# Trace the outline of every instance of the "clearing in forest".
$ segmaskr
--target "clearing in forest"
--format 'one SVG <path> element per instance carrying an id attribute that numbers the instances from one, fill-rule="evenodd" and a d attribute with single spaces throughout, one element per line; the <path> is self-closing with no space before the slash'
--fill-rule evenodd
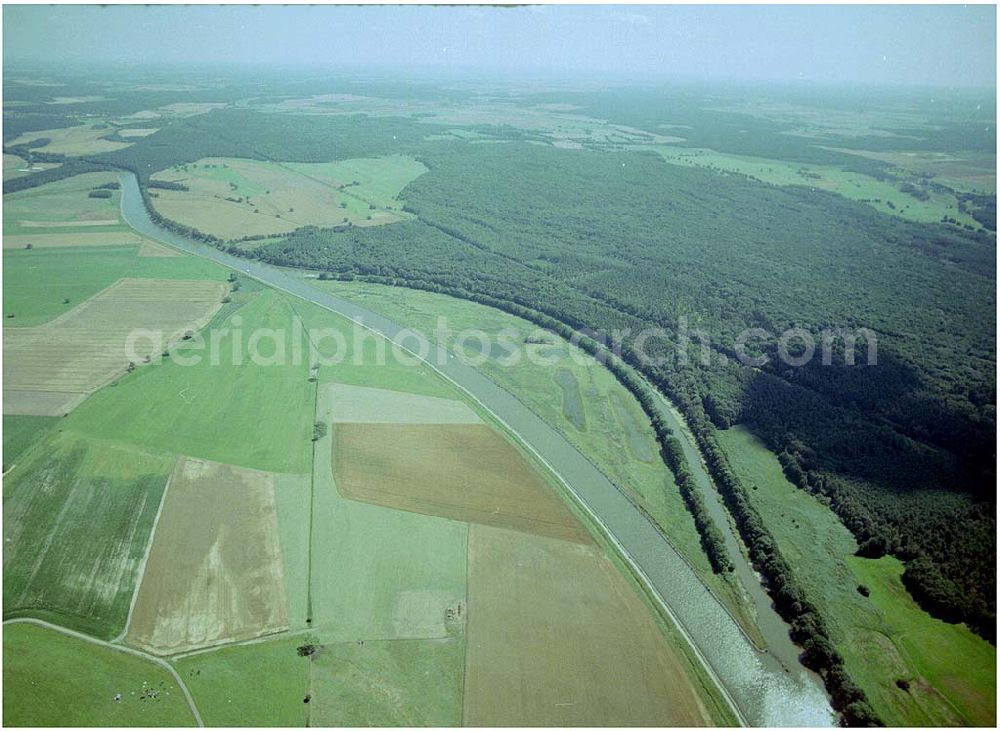
<path id="1" fill-rule="evenodd" d="M 4 213 L 3 228 L 6 247 L 10 245 L 6 241 L 8 236 L 21 234 L 74 233 L 107 233 L 94 229 L 109 228 L 115 230 L 125 230 L 121 224 L 119 204 L 120 190 L 103 189 L 109 197 L 91 197 L 90 193 L 102 186 L 118 183 L 118 174 L 110 172 L 97 172 L 78 175 L 4 195 Z"/>
<path id="2" fill-rule="evenodd" d="M 97 155 L 129 147 L 131 143 L 117 142 L 104 138 L 114 133 L 116 129 L 106 124 L 95 123 L 70 127 L 29 132 L 21 135 L 7 144 L 12 147 L 37 143 L 45 139 L 44 144 L 33 146 L 33 151 L 51 154 L 59 154 L 70 156 Z"/>
<path id="3" fill-rule="evenodd" d="M 3 180 L 6 180 L 27 175 L 33 172 L 58 167 L 60 163 L 31 163 L 19 156 L 7 153 L 3 153 Z"/>
<path id="4" fill-rule="evenodd" d="M 471 726 L 699 726 L 713 723 L 690 683 L 688 672 L 634 588 L 597 548 L 480 525 L 471 525 L 469 548 L 469 601 L 464 706 L 464 724 Z"/>
<path id="5" fill-rule="evenodd" d="M 486 425 L 456 424 L 335 424 L 332 429 L 334 479 L 339 491 L 346 497 L 414 512 L 503 527 L 584 543 L 590 543 L 590 536 L 558 495 L 541 478 L 528 462 L 502 437 Z"/>
<path id="6" fill-rule="evenodd" d="M 92 392 L 125 370 L 130 363 L 157 356 L 168 343 L 178 340 L 189 330 L 196 331 L 205 325 L 219 308 L 226 288 L 221 282 L 139 279 L 122 279 L 56 319 L 35 327 L 5 328 L 3 334 L 5 356 L 3 366 L 5 401 L 8 396 L 19 405 L 19 413 L 34 413 L 40 415 L 60 415 L 63 411 L 53 412 L 46 404 L 49 400 L 38 397 L 38 410 L 32 411 L 23 406 L 33 400 L 22 392 L 84 394 Z M 159 334 L 163 341 L 158 345 L 153 338 L 143 338 L 134 343 L 133 353 L 129 354 L 128 335 L 139 328 Z"/>
<path id="7" fill-rule="evenodd" d="M 407 218 L 397 197 L 404 186 L 427 169 L 409 157 L 397 156 L 317 164 L 278 163 L 236 158 L 204 158 L 194 163 L 179 165 L 153 175 L 151 180 L 182 185 L 188 190 L 152 189 L 153 207 L 166 218 L 208 234 L 229 240 L 252 236 L 275 236 L 309 225 L 328 227 L 343 225 L 369 226 L 395 222 Z"/>
<path id="8" fill-rule="evenodd" d="M 248 639 L 288 629 L 284 574 L 272 474 L 187 457 L 178 463 L 169 485 L 128 630 L 127 642 L 159 654 L 173 654 L 226 642 Z"/>

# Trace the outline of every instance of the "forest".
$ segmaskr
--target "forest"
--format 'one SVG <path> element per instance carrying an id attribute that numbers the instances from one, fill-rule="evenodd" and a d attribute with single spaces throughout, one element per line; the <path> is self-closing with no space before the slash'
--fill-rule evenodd
<path id="1" fill-rule="evenodd" d="M 996 266 L 995 233 L 950 225 L 912 223 L 822 190 L 768 185 L 740 176 L 669 165 L 653 151 L 638 149 L 556 149 L 533 133 L 502 126 L 476 128 L 496 145 L 434 140 L 445 127 L 415 118 L 270 114 L 229 107 L 174 122 L 129 147 L 5 182 L 5 193 L 97 167 L 132 169 L 147 190 L 151 173 L 212 155 L 304 162 L 401 153 L 412 155 L 430 169 L 401 193 L 412 220 L 373 228 L 303 229 L 249 248 L 183 230 L 228 250 L 279 265 L 306 267 L 334 277 L 363 277 L 454 294 L 503 308 L 562 332 L 590 332 L 589 347 L 598 349 L 601 332 L 662 328 L 668 335 L 647 343 L 654 365 L 626 344 L 612 369 L 647 409 L 715 569 L 725 571 L 729 561 L 694 491 L 673 439 L 651 408 L 647 382 L 666 394 L 683 413 L 775 603 L 806 651 L 805 662 L 821 671 L 840 711 L 859 723 L 875 720 L 862 695 L 846 676 L 819 615 L 800 589 L 714 438 L 715 430 L 745 423 L 777 453 L 788 478 L 836 511 L 868 557 L 892 554 L 905 562 L 904 584 L 927 611 L 950 621 L 963 621 L 983 636 L 995 641 L 995 308 Z M 885 165 L 786 134 L 788 124 L 706 108 L 693 92 L 609 93 L 535 95 L 533 103 L 573 102 L 587 113 L 653 132 L 665 121 L 690 128 L 686 144 L 805 163 L 847 165 L 873 176 L 885 174 Z M 824 331 L 870 329 L 877 337 L 877 365 L 847 364 L 844 348 L 835 346 L 830 366 L 815 358 L 799 368 L 781 363 L 775 337 L 756 344 L 768 363 L 754 369 L 737 363 L 735 342 L 747 327 L 778 334 L 792 326 L 809 332 L 819 342 Z M 959 139 L 979 149 L 995 145 L 995 135 L 955 121 L 939 125 L 927 144 L 945 150 Z M 835 146 L 893 148 L 894 138 L 843 136 Z M 426 97 L 428 90 L 408 88 L 396 92 Z M 682 332 L 699 344 L 684 350 Z M 700 358 L 702 339 L 711 358 Z"/>
<path id="2" fill-rule="evenodd" d="M 951 618 L 962 618 L 989 636 L 993 622 L 994 475 L 993 288 L 994 249 L 990 239 L 940 226 L 907 224 L 828 195 L 774 188 L 732 179 L 708 180 L 706 172 L 668 169 L 650 155 L 566 152 L 513 143 L 424 156 L 431 171 L 405 190 L 407 206 L 420 220 L 378 231 L 302 231 L 254 250 L 253 255 L 275 263 L 431 281 L 525 305 L 571 325 L 599 330 L 655 325 L 674 330 L 681 315 L 709 334 L 718 354 L 731 354 L 736 333 L 750 326 L 777 332 L 794 325 L 819 333 L 823 327 L 867 327 L 878 333 L 878 366 L 834 364 L 787 368 L 774 358 L 761 370 L 713 359 L 709 366 L 680 363 L 678 357 L 643 372 L 679 404 L 708 444 L 712 429 L 746 422 L 782 457 L 791 479 L 828 501 L 863 545 L 873 541 L 901 559 L 933 567 L 907 576 L 915 595 L 940 614 L 940 596 L 947 596 Z M 656 342 L 668 357 L 672 346 Z"/>

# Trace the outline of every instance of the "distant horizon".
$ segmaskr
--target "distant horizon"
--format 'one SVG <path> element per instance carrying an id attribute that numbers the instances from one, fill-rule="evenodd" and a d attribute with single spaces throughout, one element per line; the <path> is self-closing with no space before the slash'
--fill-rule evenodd
<path id="1" fill-rule="evenodd" d="M 996 89 L 996 9 L 993 5 L 950 6 L 529 6 L 525 7 L 431 6 L 7 6 L 3 8 L 4 68 L 59 66 L 63 73 L 109 67 L 297 71 L 324 73 L 394 73 L 402 79 L 503 78 L 512 81 L 535 79 L 645 84 L 713 84 L 976 90 Z"/>
<path id="2" fill-rule="evenodd" d="M 851 81 L 768 78 L 711 78 L 601 73 L 584 70 L 521 69 L 514 72 L 486 67 L 449 68 L 436 66 L 422 67 L 374 64 L 325 66 L 314 64 L 289 64 L 284 66 L 270 63 L 174 60 L 165 62 L 123 65 L 120 61 L 102 60 L 74 63 L 74 68 L 66 68 L 65 62 L 20 59 L 14 60 L 4 59 L 3 79 L 6 83 L 21 73 L 48 75 L 67 81 L 95 81 L 92 73 L 113 74 L 117 72 L 124 77 L 149 78 L 158 74 L 187 74 L 183 81 L 195 82 L 198 75 L 213 74 L 237 76 L 248 74 L 277 75 L 287 72 L 303 72 L 309 76 L 288 80 L 297 83 L 342 77 L 352 80 L 373 79 L 403 83 L 443 84 L 482 83 L 513 86 L 534 83 L 558 90 L 653 88 L 666 89 L 674 88 L 729 89 L 744 91 L 763 90 L 785 91 L 880 92 L 918 93 L 923 91 L 959 94 L 997 94 L 997 84 L 970 85 L 872 80 Z"/>

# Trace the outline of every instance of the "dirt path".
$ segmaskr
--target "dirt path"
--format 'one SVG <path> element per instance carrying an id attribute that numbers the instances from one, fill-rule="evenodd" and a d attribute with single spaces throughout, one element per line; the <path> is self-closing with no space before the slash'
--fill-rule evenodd
<path id="1" fill-rule="evenodd" d="M 117 651 L 133 655 L 152 662 L 168 671 L 177 683 L 184 695 L 189 708 L 193 715 L 198 727 L 204 727 L 204 723 L 191 694 L 183 680 L 173 667 L 166 661 L 153 655 L 122 645 L 97 639 L 81 633 L 41 620 L 30 618 L 18 618 L 4 621 L 3 625 L 19 623 L 31 624 L 53 630 L 81 640 Z"/>

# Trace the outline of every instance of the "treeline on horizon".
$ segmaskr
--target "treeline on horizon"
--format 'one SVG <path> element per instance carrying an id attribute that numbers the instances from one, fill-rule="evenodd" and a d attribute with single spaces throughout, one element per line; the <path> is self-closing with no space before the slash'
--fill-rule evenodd
<path id="1" fill-rule="evenodd" d="M 152 172 L 212 155 L 310 162 L 397 153 L 413 154 L 431 169 L 402 192 L 413 221 L 372 228 L 303 229 L 250 250 L 214 239 L 211 243 L 267 262 L 430 289 L 485 302 L 558 329 L 610 330 L 658 326 L 675 335 L 682 320 L 711 335 L 712 362 L 703 366 L 696 345 L 684 362 L 675 336 L 650 342 L 649 352 L 665 362 L 651 366 L 626 350 L 625 360 L 681 409 L 777 607 L 806 651 L 803 661 L 821 671 L 840 711 L 856 724 L 878 720 L 844 671 L 821 614 L 802 591 L 715 440 L 714 431 L 745 423 L 776 452 L 789 479 L 832 508 L 856 537 L 862 556 L 895 555 L 905 562 L 904 582 L 916 599 L 935 616 L 966 623 L 983 636 L 995 641 L 995 236 L 946 226 L 908 223 L 830 194 L 802 189 L 780 188 L 701 170 L 670 167 L 656 156 L 640 152 L 559 150 L 517 141 L 532 136 L 502 129 L 508 145 L 478 145 L 424 140 L 437 127 L 407 119 L 268 115 L 243 110 L 221 110 L 170 125 L 126 149 L 73 164 L 114 166 L 133 170 L 145 187 Z M 845 366 L 839 350 L 832 366 L 783 367 L 771 343 L 762 349 L 772 360 L 760 370 L 735 364 L 732 343 L 745 327 L 762 327 L 776 334 L 793 325 L 818 333 L 827 327 L 870 328 L 878 334 L 879 366 Z M 715 569 L 726 570 L 728 560 L 686 483 L 667 431 L 647 409 Z M 26 188 L 60 174 L 48 171 L 5 182 Z M 629 123 L 649 127 L 655 110 L 632 110 Z M 615 373 L 643 401 L 642 388 Z"/>

